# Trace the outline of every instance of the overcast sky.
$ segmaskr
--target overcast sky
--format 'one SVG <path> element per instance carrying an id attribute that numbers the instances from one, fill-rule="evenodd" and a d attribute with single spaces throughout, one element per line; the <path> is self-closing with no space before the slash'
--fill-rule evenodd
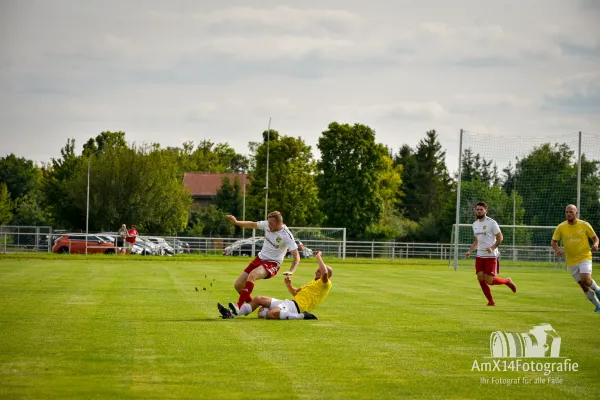
<path id="1" fill-rule="evenodd" d="M 0 157 L 10 153 L 43 162 L 57 156 L 69 137 L 75 138 L 78 151 L 86 140 L 105 130 L 124 130 L 128 141 L 180 146 L 185 140 L 227 142 L 240 153 L 248 154 L 248 141 L 258 141 L 272 116 L 272 128 L 287 136 L 301 136 L 317 155 L 317 139 L 331 121 L 369 124 L 376 132 L 376 140 L 397 150 L 403 144 L 414 146 L 430 128 L 438 130 L 451 172 L 456 169 L 459 129 L 510 137 L 570 134 L 579 131 L 600 136 L 600 0 L 449 1 L 354 1 L 79 1 L 0 0 Z"/>

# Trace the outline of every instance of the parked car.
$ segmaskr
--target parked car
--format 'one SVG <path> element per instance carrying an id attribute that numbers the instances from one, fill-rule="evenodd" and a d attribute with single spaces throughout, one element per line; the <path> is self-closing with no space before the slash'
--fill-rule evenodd
<path id="1" fill-rule="evenodd" d="M 143 237 L 137 236 L 135 244 L 145 248 L 151 252 L 147 255 L 159 255 L 162 253 L 161 252 L 158 245 L 149 240 L 145 237 Z"/>
<path id="2" fill-rule="evenodd" d="M 131 250 L 131 254 L 138 255 L 148 255 L 152 254 L 152 249 L 148 246 L 141 242 L 136 242 L 133 246 Z M 111 241 L 115 244 L 118 233 L 114 232 L 104 232 L 97 235 L 102 238 L 106 238 L 106 240 Z"/>
<path id="3" fill-rule="evenodd" d="M 55 253 L 68 254 L 66 253 L 77 254 L 86 254 L 86 236 L 79 234 L 69 234 L 60 237 L 55 242 L 52 251 Z M 87 254 L 114 254 L 115 252 L 114 243 L 106 240 L 98 236 L 87 236 Z"/>
<path id="4" fill-rule="evenodd" d="M 174 239 L 173 241 L 172 239 L 172 246 L 178 254 L 179 253 L 190 253 L 190 247 L 189 243 L 185 242 L 182 241 L 178 239 Z"/>
<path id="5" fill-rule="evenodd" d="M 264 237 L 256 237 L 252 238 L 239 240 L 228 246 L 223 251 L 223 256 L 236 256 L 240 255 L 245 256 L 252 256 L 252 243 L 254 240 L 255 252 L 255 256 L 259 253 L 264 244 Z M 313 256 L 313 251 L 305 246 L 300 240 L 296 239 L 295 240 L 301 258 L 309 258 Z M 284 257 L 291 257 L 291 253 L 288 251 Z"/>
<path id="6" fill-rule="evenodd" d="M 175 251 L 171 245 L 169 245 L 165 239 L 161 237 L 145 237 L 147 240 L 155 244 L 158 248 L 159 254 L 164 255 L 170 255 L 170 256 L 174 255 Z"/>

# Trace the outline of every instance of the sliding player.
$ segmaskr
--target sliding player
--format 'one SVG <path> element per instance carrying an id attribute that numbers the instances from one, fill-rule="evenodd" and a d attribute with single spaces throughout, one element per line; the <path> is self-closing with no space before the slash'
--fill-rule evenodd
<path id="1" fill-rule="evenodd" d="M 332 268 L 324 264 L 321 251 L 316 251 L 316 257 L 320 266 L 315 273 L 314 280 L 299 288 L 293 288 L 290 276 L 286 276 L 285 283 L 288 290 L 293 297 L 293 299 L 280 300 L 263 296 L 257 296 L 248 303 L 242 305 L 239 311 L 233 303 L 229 303 L 230 310 L 218 303 L 218 308 L 223 318 L 233 318 L 239 315 L 247 315 L 251 313 L 260 306 L 264 306 L 264 310 L 259 311 L 259 317 L 270 319 L 295 320 L 302 319 L 317 319 L 317 317 L 309 312 L 323 302 L 328 295 L 332 285 L 331 278 L 333 273 Z"/>

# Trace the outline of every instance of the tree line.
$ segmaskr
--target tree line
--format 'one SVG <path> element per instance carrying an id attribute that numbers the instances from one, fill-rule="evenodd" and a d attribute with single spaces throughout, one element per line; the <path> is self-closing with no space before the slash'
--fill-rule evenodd
<path id="1" fill-rule="evenodd" d="M 74 138 L 67 140 L 58 157 L 40 165 L 12 154 L 0 159 L 0 224 L 29 225 L 46 225 L 69 230 L 84 230 L 86 224 L 88 167 L 89 171 L 89 231 L 115 231 L 121 223 L 134 224 L 147 233 L 182 234 L 193 236 L 240 234 L 224 217 L 230 213 L 241 218 L 244 201 L 246 220 L 264 219 L 267 154 L 269 158 L 268 209 L 281 211 L 288 226 L 346 227 L 349 239 L 364 239 L 439 242 L 449 241 L 456 214 L 457 176 L 449 173 L 445 160 L 446 156 L 435 130 L 428 131 L 414 148 L 404 144 L 397 151 L 376 141 L 375 133 L 368 125 L 331 122 L 316 144 L 322 156 L 317 160 L 302 138 L 283 135 L 276 131 L 263 132 L 259 141 L 249 143 L 249 156 L 239 154 L 227 144 L 204 140 L 197 144 L 186 142 L 180 147 L 163 147 L 157 143 L 139 145 L 127 143 L 124 132 L 103 132 L 87 141 L 77 152 Z M 461 222 L 472 222 L 475 201 L 484 200 L 490 205 L 490 215 L 502 224 L 551 225 L 564 220 L 562 211 L 567 203 L 575 203 L 577 165 L 573 160 L 573 151 L 565 145 L 549 143 L 535 148 L 525 157 L 499 171 L 497 165 L 466 148 L 462 154 L 461 195 Z M 183 184 L 184 172 L 217 173 L 221 172 L 248 173 L 248 183 L 245 192 L 239 179 L 224 179 L 211 207 L 197 208 Z M 582 206 L 594 226 L 600 224 L 600 162 L 583 158 L 582 166 Z"/>

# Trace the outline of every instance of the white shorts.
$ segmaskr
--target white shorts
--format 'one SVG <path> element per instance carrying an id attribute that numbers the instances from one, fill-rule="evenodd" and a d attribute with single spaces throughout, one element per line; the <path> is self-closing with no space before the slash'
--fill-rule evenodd
<path id="1" fill-rule="evenodd" d="M 132 249 L 134 244 L 134 243 L 126 241 L 125 244 L 125 248 L 130 249 Z"/>
<path id="2" fill-rule="evenodd" d="M 584 273 L 587 274 L 592 274 L 592 261 L 590 260 L 586 260 L 582 261 L 578 264 L 574 266 L 569 267 L 572 276 L 576 282 L 580 282 L 580 274 Z"/>
<path id="3" fill-rule="evenodd" d="M 293 300 L 280 300 L 273 298 L 271 302 L 270 309 L 277 308 L 281 309 L 279 310 L 281 311 L 285 311 L 297 314 L 297 313 L 301 313 L 300 312 L 295 303 Z"/>

